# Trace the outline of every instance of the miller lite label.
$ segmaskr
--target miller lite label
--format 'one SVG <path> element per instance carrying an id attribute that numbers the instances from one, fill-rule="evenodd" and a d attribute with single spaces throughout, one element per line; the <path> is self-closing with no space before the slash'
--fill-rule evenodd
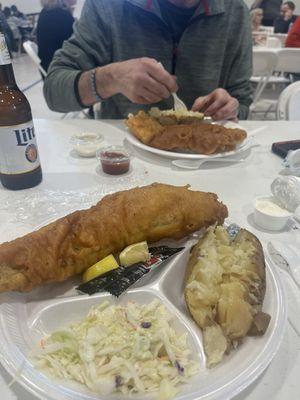
<path id="1" fill-rule="evenodd" d="M 20 174 L 29 172 L 38 168 L 40 164 L 33 122 L 30 121 L 24 124 L 12 126 L 4 126 L 0 127 L 0 173 L 5 174 Z"/>

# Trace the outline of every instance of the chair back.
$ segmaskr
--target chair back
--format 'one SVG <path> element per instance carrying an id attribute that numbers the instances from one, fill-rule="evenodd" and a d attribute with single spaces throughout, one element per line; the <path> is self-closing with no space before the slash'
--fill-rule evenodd
<path id="1" fill-rule="evenodd" d="M 40 71 L 45 78 L 47 75 L 46 71 L 45 71 L 41 65 L 41 60 L 38 55 L 38 48 L 36 44 L 36 43 L 33 42 L 28 40 L 23 43 L 23 46 L 26 52 L 32 60 L 37 66 Z"/>
<path id="2" fill-rule="evenodd" d="M 300 73 L 300 48 L 286 48 L 279 50 L 277 54 L 278 58 L 277 63 L 275 70 L 280 72 L 295 73 Z"/>
<path id="3" fill-rule="evenodd" d="M 277 106 L 277 120 L 285 120 L 300 121 L 300 81 L 291 84 L 286 88 L 284 89 L 279 98 Z"/>
<path id="4" fill-rule="evenodd" d="M 261 28 L 263 31 L 268 33 L 269 34 L 273 34 L 274 32 L 274 27 L 272 26 L 262 26 Z"/>
<path id="5" fill-rule="evenodd" d="M 294 91 L 291 96 L 288 102 L 288 120 L 293 121 L 300 121 L 300 86 L 298 86 L 297 90 Z M 299 83 L 300 85 L 300 81 L 295 83 Z"/>
<path id="6" fill-rule="evenodd" d="M 267 39 L 266 43 L 266 47 L 271 48 L 281 48 L 282 46 L 281 40 L 280 39 L 276 37 L 268 36 Z"/>
<path id="7" fill-rule="evenodd" d="M 277 56 L 275 53 L 268 51 L 260 50 L 258 51 L 253 51 L 253 76 L 271 76 L 272 73 L 277 63 Z"/>

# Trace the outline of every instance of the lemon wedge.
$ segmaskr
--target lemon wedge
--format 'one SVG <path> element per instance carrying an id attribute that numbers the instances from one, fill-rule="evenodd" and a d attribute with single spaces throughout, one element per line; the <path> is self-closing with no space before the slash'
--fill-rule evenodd
<path id="1" fill-rule="evenodd" d="M 87 282 L 105 273 L 115 269 L 119 267 L 119 266 L 115 258 L 111 253 L 110 255 L 101 260 L 86 270 L 83 275 L 83 282 Z"/>
<path id="2" fill-rule="evenodd" d="M 146 241 L 141 242 L 137 243 L 127 246 L 120 254 L 119 257 L 120 263 L 123 267 L 125 265 L 128 266 L 140 262 L 144 262 L 150 259 L 151 256 L 149 252 L 148 246 Z"/>

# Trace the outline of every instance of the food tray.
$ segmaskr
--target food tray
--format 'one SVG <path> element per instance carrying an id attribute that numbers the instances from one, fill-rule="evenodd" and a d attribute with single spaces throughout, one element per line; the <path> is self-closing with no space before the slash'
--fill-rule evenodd
<path id="1" fill-rule="evenodd" d="M 190 316 L 185 305 L 183 294 L 183 282 L 186 265 L 191 247 L 195 242 L 193 238 L 185 243 L 185 250 L 177 255 L 168 263 L 147 276 L 133 288 L 118 299 L 103 292 L 92 296 L 76 294 L 75 287 L 79 282 L 78 278 L 59 284 L 51 284 L 27 294 L 1 294 L 0 299 L 0 360 L 9 373 L 29 391 L 42 399 L 76 400 L 125 399 L 122 395 L 99 396 L 78 384 L 52 379 L 35 369 L 30 358 L 32 350 L 36 349 L 41 338 L 70 323 L 78 321 L 87 314 L 90 307 L 105 300 L 116 303 L 126 304 L 129 300 L 144 304 L 156 298 L 160 299 L 175 317 L 174 325 L 176 329 L 188 332 L 188 344 L 192 351 L 193 356 L 200 364 L 200 372 L 190 379 L 188 384 L 181 386 L 180 393 L 176 396 L 176 400 L 229 399 L 244 389 L 263 372 L 270 362 L 278 349 L 284 332 L 286 319 L 286 306 L 281 282 L 275 267 L 266 260 L 266 277 L 267 287 L 263 310 L 271 315 L 270 325 L 263 337 L 246 337 L 243 344 L 236 350 L 232 351 L 220 364 L 212 369 L 206 369 L 201 332 Z M 152 395 L 132 396 L 136 400 L 156 398 Z"/>

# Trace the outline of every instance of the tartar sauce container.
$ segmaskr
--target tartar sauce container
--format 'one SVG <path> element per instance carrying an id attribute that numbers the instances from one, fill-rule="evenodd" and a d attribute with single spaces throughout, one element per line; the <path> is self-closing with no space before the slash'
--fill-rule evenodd
<path id="1" fill-rule="evenodd" d="M 84 157 L 95 157 L 96 155 L 97 150 L 100 148 L 102 143 L 104 139 L 102 135 L 100 134 L 95 133 L 91 132 L 87 132 L 85 133 L 77 134 L 72 137 L 71 140 L 71 144 L 73 144 L 75 150 L 79 156 Z"/>
<path id="2" fill-rule="evenodd" d="M 264 229 L 275 231 L 282 230 L 285 226 L 290 217 L 291 217 L 292 213 L 285 209 L 280 206 L 277 201 L 275 197 L 271 196 L 257 197 L 254 202 L 254 220 L 256 224 L 260 227 Z"/>
<path id="3" fill-rule="evenodd" d="M 97 151 L 97 158 L 99 159 L 104 173 L 112 175 L 118 175 L 123 174 L 129 171 L 130 165 L 130 161 L 131 157 L 124 147 L 120 146 L 107 146 L 109 147 L 102 148 Z"/>

